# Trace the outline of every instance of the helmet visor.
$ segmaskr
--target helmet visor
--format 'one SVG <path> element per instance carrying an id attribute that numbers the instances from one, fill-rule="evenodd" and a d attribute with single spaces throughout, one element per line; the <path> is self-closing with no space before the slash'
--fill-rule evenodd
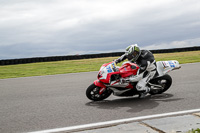
<path id="1" fill-rule="evenodd" d="M 136 60 L 139 54 L 139 52 L 137 51 L 133 51 L 132 53 L 128 54 L 127 58 L 128 58 L 129 61 L 135 61 L 135 58 Z"/>

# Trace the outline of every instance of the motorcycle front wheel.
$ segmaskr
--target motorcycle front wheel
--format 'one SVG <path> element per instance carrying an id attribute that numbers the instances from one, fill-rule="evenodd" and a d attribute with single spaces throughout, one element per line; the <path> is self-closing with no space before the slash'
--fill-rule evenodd
<path id="1" fill-rule="evenodd" d="M 87 98 L 94 101 L 99 101 L 103 100 L 107 98 L 111 95 L 112 91 L 111 90 L 107 90 L 107 89 L 101 94 L 99 94 L 100 88 L 101 87 L 96 86 L 94 83 L 92 84 L 87 88 L 86 93 Z"/>

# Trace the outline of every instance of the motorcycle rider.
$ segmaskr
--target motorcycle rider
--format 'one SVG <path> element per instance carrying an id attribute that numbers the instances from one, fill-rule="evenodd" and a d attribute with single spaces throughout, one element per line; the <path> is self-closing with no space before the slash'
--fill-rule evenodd
<path id="1" fill-rule="evenodd" d="M 148 81 L 154 77 L 156 73 L 156 62 L 154 57 L 152 53 L 148 50 L 140 50 L 140 49 L 137 44 L 133 44 L 133 45 L 128 46 L 125 51 L 125 54 L 124 54 L 119 58 L 115 60 L 116 64 L 122 62 L 120 61 L 124 61 L 126 59 L 131 62 L 134 63 L 135 63 L 140 67 L 137 73 L 137 75 L 133 75 L 129 77 L 124 79 L 122 77 L 121 82 L 138 82 L 136 86 L 136 88 L 139 92 L 139 96 L 140 98 L 144 98 L 146 95 L 150 90 L 151 89 L 147 86 Z"/>

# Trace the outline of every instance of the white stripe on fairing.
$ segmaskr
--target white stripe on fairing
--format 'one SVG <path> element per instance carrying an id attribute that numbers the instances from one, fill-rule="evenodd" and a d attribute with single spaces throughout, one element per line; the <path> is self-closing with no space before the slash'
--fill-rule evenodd
<path id="1" fill-rule="evenodd" d="M 149 119 L 153 119 L 157 118 L 173 116 L 178 115 L 188 114 L 198 112 L 200 112 L 200 109 L 192 109 L 194 110 L 189 110 L 174 112 L 160 114 L 145 116 L 131 118 L 116 120 L 103 122 L 87 124 L 86 125 L 82 125 L 67 127 L 51 129 L 39 131 L 31 132 L 29 133 L 47 133 L 64 132 L 70 132 L 74 131 L 73 132 L 77 131 L 88 130 L 99 128 L 107 127 L 109 126 L 121 124 L 128 123 L 136 121 L 139 121 Z"/>

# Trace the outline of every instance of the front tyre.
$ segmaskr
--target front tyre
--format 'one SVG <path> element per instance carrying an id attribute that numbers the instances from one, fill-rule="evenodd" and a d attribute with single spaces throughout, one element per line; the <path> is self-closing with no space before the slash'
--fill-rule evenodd
<path id="1" fill-rule="evenodd" d="M 159 94 L 160 94 L 168 90 L 170 87 L 172 83 L 172 79 L 170 75 L 167 74 L 161 77 L 156 78 L 151 80 L 150 83 L 158 85 L 163 87 L 163 89 L 160 89 L 148 92 L 152 95 Z"/>
<path id="2" fill-rule="evenodd" d="M 111 90 L 105 89 L 103 93 L 101 94 L 99 94 L 99 92 L 101 88 L 97 86 L 93 83 L 94 84 L 92 84 L 87 88 L 86 93 L 87 98 L 94 101 L 98 101 L 103 100 L 110 96 L 112 92 Z"/>

